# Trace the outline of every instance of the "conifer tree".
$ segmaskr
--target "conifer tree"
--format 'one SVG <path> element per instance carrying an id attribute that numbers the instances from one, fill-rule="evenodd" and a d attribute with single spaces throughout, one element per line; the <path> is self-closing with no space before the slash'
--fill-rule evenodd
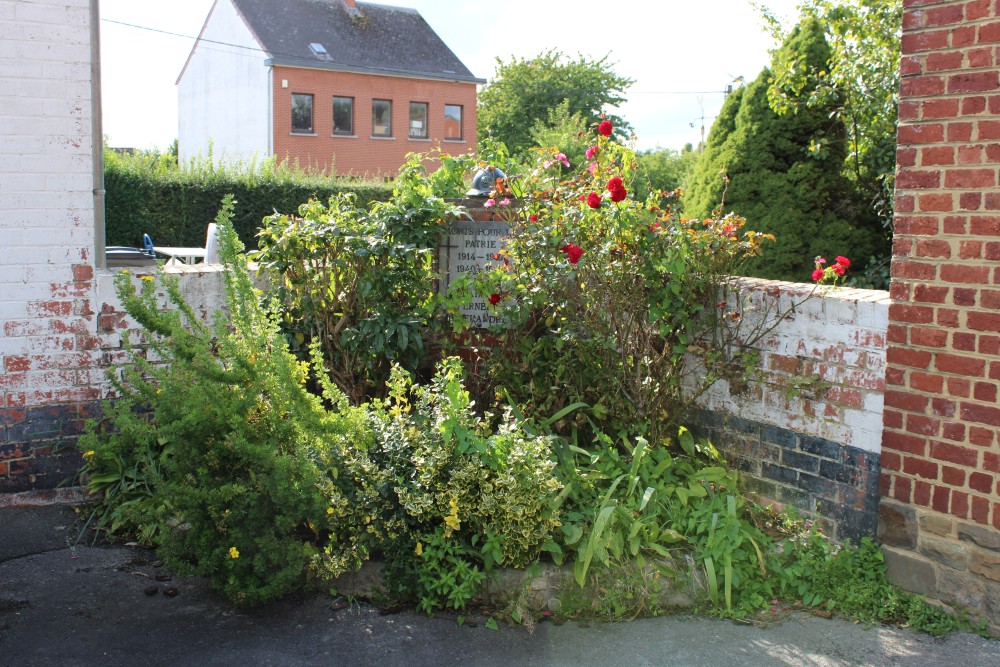
<path id="1" fill-rule="evenodd" d="M 750 229 L 775 235 L 777 240 L 747 267 L 750 275 L 807 282 L 816 255 L 831 256 L 844 255 L 861 261 L 870 255 L 878 237 L 878 222 L 842 171 L 847 152 L 845 128 L 836 112 L 836 97 L 827 97 L 824 104 L 815 104 L 812 87 L 826 75 L 830 54 L 821 23 L 808 17 L 791 32 L 774 59 L 809 71 L 806 85 L 794 91 L 785 91 L 792 103 L 792 112 L 778 116 L 769 105 L 768 92 L 772 82 L 771 70 L 765 68 L 754 82 L 730 95 L 709 135 L 705 152 L 695 171 L 685 203 L 686 214 L 702 218 L 721 205 L 725 211 L 733 211 L 746 218 Z"/>

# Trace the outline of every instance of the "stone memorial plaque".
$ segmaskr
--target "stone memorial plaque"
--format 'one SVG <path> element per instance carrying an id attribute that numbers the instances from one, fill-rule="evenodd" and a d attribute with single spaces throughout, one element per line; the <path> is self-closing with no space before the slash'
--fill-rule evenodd
<path id="1" fill-rule="evenodd" d="M 442 276 L 441 289 L 446 291 L 451 283 L 461 275 L 477 273 L 503 263 L 492 257 L 504 248 L 511 225 L 502 221 L 478 222 L 470 220 L 460 220 L 452 223 L 445 241 L 439 249 L 439 265 Z M 503 319 L 490 310 L 485 296 L 474 295 L 472 302 L 460 311 L 469 319 L 472 328 L 485 328 L 505 323 Z"/>

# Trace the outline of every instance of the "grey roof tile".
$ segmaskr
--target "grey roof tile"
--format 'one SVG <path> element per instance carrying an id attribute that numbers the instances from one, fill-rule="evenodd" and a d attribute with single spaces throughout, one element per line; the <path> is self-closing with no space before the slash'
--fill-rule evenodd
<path id="1" fill-rule="evenodd" d="M 416 10 L 372 3 L 357 3 L 357 11 L 349 11 L 341 0 L 232 0 L 234 4 L 275 64 L 424 77 L 481 83 L 440 38 Z M 328 55 L 316 54 L 310 47 L 311 43 L 322 44 Z"/>

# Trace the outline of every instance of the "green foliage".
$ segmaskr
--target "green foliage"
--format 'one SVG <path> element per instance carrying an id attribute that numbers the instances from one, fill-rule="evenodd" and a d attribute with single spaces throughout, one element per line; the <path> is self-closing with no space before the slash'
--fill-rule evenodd
<path id="1" fill-rule="evenodd" d="M 276 598 L 304 584 L 310 558 L 326 572 L 342 572 L 358 566 L 366 556 L 340 480 L 344 448 L 368 439 L 365 423 L 342 396 L 327 395 L 337 408 L 329 411 L 304 388 L 308 367 L 287 352 L 274 315 L 260 305 L 231 223 L 232 203 L 228 197 L 218 217 L 229 319 L 217 313 L 214 325 L 204 325 L 184 300 L 176 278 L 142 276 L 139 290 L 127 271 L 116 275 L 116 290 L 127 312 L 144 328 L 142 344 L 124 341 L 131 363 L 113 383 L 120 397 L 108 414 L 114 429 L 91 430 L 81 441 L 87 463 L 83 472 L 91 491 L 102 495 L 96 514 L 112 529 L 136 528 L 150 540 L 173 568 L 209 577 L 213 586 L 239 604 L 252 605 Z"/>
<path id="2" fill-rule="evenodd" d="M 580 143 L 579 136 L 588 133 L 589 129 L 586 118 L 583 113 L 570 111 L 570 100 L 564 100 L 554 108 L 549 110 L 548 117 L 544 122 L 539 119 L 531 129 L 531 137 L 533 144 L 541 149 L 543 154 L 549 155 L 560 152 L 564 154 L 571 166 L 562 168 L 564 173 L 569 173 L 573 166 L 584 165 L 586 147 Z M 562 165 L 561 161 L 557 164 Z"/>
<path id="3" fill-rule="evenodd" d="M 366 495 L 356 510 L 372 520 L 371 529 L 391 562 L 389 573 L 392 593 L 401 597 L 416 597 L 427 611 L 468 599 L 465 593 L 479 574 L 500 565 L 523 567 L 534 561 L 558 522 L 557 507 L 552 501 L 561 488 L 552 471 L 555 465 L 547 438 L 526 434 L 508 412 L 500 418 L 495 432 L 486 418 L 475 415 L 469 394 L 463 386 L 460 360 L 444 360 L 429 386 L 416 386 L 398 366 L 392 373 L 388 400 L 374 403 L 370 417 L 376 437 L 360 465 Z M 441 569 L 454 571 L 457 560 L 467 563 L 462 575 L 443 588 L 432 585 Z"/>
<path id="4" fill-rule="evenodd" d="M 584 136 L 592 161 L 578 164 L 573 174 L 565 175 L 563 164 L 543 152 L 533 169 L 504 164 L 502 156 L 489 158 L 508 173 L 522 176 L 512 183 L 520 198 L 505 210 L 514 224 L 498 269 L 477 274 L 475 289 L 481 295 L 497 294 L 496 308 L 509 324 L 499 335 L 485 370 L 491 381 L 504 389 L 527 416 L 540 419 L 578 401 L 593 406 L 591 416 L 605 433 L 626 432 L 648 438 L 652 443 L 674 431 L 691 399 L 721 377 L 745 370 L 750 357 L 731 345 L 742 318 L 739 304 L 729 311 L 725 284 L 747 258 L 759 253 L 764 236 L 742 230 L 745 221 L 733 215 L 700 221 L 685 221 L 672 213 L 673 197 L 656 192 L 643 204 L 627 196 L 636 170 L 636 155 L 615 141 L 596 133 Z M 741 333 L 748 348 L 755 335 L 749 328 Z M 683 389 L 688 380 L 696 388 L 686 394 Z"/>
<path id="5" fill-rule="evenodd" d="M 624 438 L 616 445 L 601 433 L 589 449 L 561 448 L 560 470 L 568 490 L 559 547 L 553 550 L 558 560 L 568 552 L 574 554 L 574 572 L 578 585 L 585 586 L 595 564 L 603 571 L 627 571 L 632 563 L 641 570 L 658 563 L 684 548 L 704 567 L 714 606 L 730 615 L 745 616 L 762 606 L 769 583 L 765 579 L 764 552 L 768 540 L 749 520 L 748 508 L 739 493 L 739 479 L 709 442 L 696 439 L 682 427 L 674 443 L 652 446 L 641 438 L 633 445 Z"/>
<path id="6" fill-rule="evenodd" d="M 305 349 L 313 342 L 319 343 L 328 370 L 337 384 L 355 404 L 383 389 L 393 363 L 415 372 L 428 354 L 423 339 L 440 306 L 435 288 L 433 260 L 440 234 L 460 210 L 435 194 L 435 188 L 446 189 L 461 181 L 466 163 L 453 160 L 437 172 L 435 180 L 429 179 L 421 163 L 422 156 L 412 155 L 399 176 L 390 201 L 373 203 L 366 211 L 351 193 L 331 197 L 327 205 L 313 199 L 298 208 L 300 218 L 276 213 L 266 219 L 259 235 L 260 252 L 254 254 L 262 274 L 269 275 L 276 287 L 276 296 L 284 306 L 283 327 L 295 347 Z"/>
<path id="7" fill-rule="evenodd" d="M 753 83 L 729 96 L 711 131 L 704 152 L 693 175 L 685 202 L 686 213 L 703 218 L 719 206 L 745 217 L 756 231 L 775 235 L 777 242 L 765 257 L 754 258 L 745 268 L 748 275 L 802 281 L 810 274 L 814 256 L 840 254 L 862 261 L 875 253 L 883 235 L 875 215 L 843 171 L 847 148 L 844 123 L 837 114 L 836 98 L 818 93 L 818 85 L 828 77 L 830 51 L 823 34 L 823 26 L 815 19 L 807 18 L 789 34 L 783 45 L 774 55 L 775 66 L 802 72 L 800 84 L 785 89 L 789 112 L 778 115 L 770 103 L 773 74 L 766 68 Z"/>
<path id="8" fill-rule="evenodd" d="M 353 193 L 359 201 L 366 203 L 388 198 L 390 187 L 380 182 L 368 182 L 310 174 L 287 165 L 278 165 L 272 160 L 227 166 L 218 165 L 209 158 L 179 165 L 175 154 L 147 152 L 127 156 L 106 148 L 104 155 L 105 169 L 105 189 L 106 245 L 141 246 L 142 234 L 149 234 L 155 243 L 164 246 L 205 246 L 207 225 L 214 216 L 219 203 L 226 194 L 234 194 L 234 225 L 241 240 L 248 245 L 253 241 L 263 218 L 276 211 L 292 211 L 309 198 L 327 199 L 339 193 Z"/>
<path id="9" fill-rule="evenodd" d="M 592 61 L 581 55 L 574 61 L 557 50 L 549 50 L 529 60 L 515 58 L 508 62 L 497 59 L 497 68 L 492 80 L 479 92 L 477 114 L 480 138 L 488 137 L 505 144 L 512 155 L 526 156 L 542 126 L 559 127 L 558 123 L 550 115 L 551 111 L 563 107 L 560 117 L 579 115 L 586 127 L 596 124 L 606 108 L 614 108 L 625 101 L 624 92 L 634 81 L 616 74 L 606 57 Z M 630 127 L 616 116 L 608 116 L 623 135 Z"/>
<path id="10" fill-rule="evenodd" d="M 667 192 L 686 187 L 691 173 L 698 160 L 698 155 L 689 143 L 680 151 L 669 149 L 652 149 L 636 154 L 637 163 L 634 187 L 636 200 L 643 201 L 654 191 Z"/>
<path id="11" fill-rule="evenodd" d="M 794 533 L 783 541 L 781 550 L 774 550 L 769 564 L 780 585 L 776 588 L 784 595 L 805 605 L 839 613 L 850 619 L 871 624 L 892 624 L 908 626 L 935 636 L 940 636 L 956 631 L 977 631 L 985 634 L 985 623 L 975 625 L 967 618 L 930 604 L 921 597 L 902 590 L 889 581 L 882 551 L 876 543 L 866 536 L 857 547 L 849 543 L 842 547 L 829 541 L 810 521 L 796 522 L 785 518 Z"/>
<path id="12" fill-rule="evenodd" d="M 429 614 L 440 608 L 463 609 L 469 601 L 473 599 L 486 576 L 475 563 L 476 551 L 459 541 L 451 538 L 447 527 L 439 527 L 434 533 L 422 536 L 418 565 L 417 591 L 418 609 Z"/>
<path id="13" fill-rule="evenodd" d="M 848 142 L 848 154 L 844 169 L 868 200 L 881 219 L 889 236 L 892 228 L 892 196 L 895 167 L 895 143 L 898 103 L 902 0 L 806 0 L 798 6 L 803 17 L 815 17 L 823 26 L 831 50 L 829 71 L 819 80 L 809 81 L 810 72 L 786 58 L 776 61 L 773 74 L 774 80 L 769 91 L 773 108 L 780 113 L 794 113 L 798 91 L 809 86 L 815 94 L 806 101 L 811 105 L 835 104 L 835 113 L 844 120 Z M 766 9 L 761 10 L 775 37 L 783 40 L 787 33 L 776 18 Z"/>

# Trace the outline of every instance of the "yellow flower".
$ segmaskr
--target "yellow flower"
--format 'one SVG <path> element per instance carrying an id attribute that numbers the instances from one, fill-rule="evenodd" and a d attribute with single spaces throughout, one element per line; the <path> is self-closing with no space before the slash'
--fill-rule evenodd
<path id="1" fill-rule="evenodd" d="M 460 529 L 461 523 L 458 514 L 458 506 L 457 499 L 452 498 L 449 504 L 451 509 L 450 514 L 444 517 L 444 523 L 448 526 L 448 530 L 446 533 L 446 537 L 450 537 L 451 531 L 456 531 Z"/>
<path id="2" fill-rule="evenodd" d="M 142 275 L 140 278 L 142 281 L 151 282 L 155 280 L 154 276 L 150 275 Z"/>
<path id="3" fill-rule="evenodd" d="M 88 462 L 89 462 L 94 458 L 96 454 L 94 450 L 89 450 L 82 455 L 84 460 Z"/>
<path id="4" fill-rule="evenodd" d="M 332 515 L 334 512 L 334 508 L 332 507 L 328 507 L 327 512 L 328 515 Z"/>
<path id="5" fill-rule="evenodd" d="M 421 556 L 423 552 L 423 548 L 421 543 L 419 542 L 418 542 L 415 549 L 415 553 L 417 556 Z"/>
<path id="6" fill-rule="evenodd" d="M 229 548 L 229 554 L 232 559 L 238 559 L 240 555 L 240 553 L 235 546 Z"/>

